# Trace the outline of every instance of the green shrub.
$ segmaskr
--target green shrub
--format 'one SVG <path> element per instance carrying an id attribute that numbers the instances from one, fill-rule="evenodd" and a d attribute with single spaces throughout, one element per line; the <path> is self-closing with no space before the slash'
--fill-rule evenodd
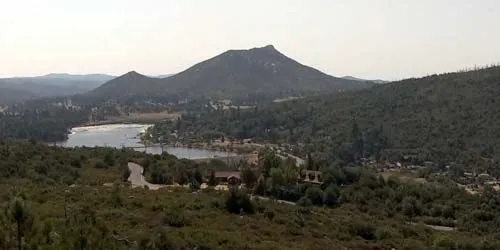
<path id="1" fill-rule="evenodd" d="M 335 187 L 329 186 L 323 193 L 323 204 L 324 204 L 331 207 L 336 205 L 337 203 L 338 198 L 339 194 L 338 188 L 336 189 Z"/>
<path id="2" fill-rule="evenodd" d="M 308 197 L 304 196 L 302 197 L 298 200 L 296 204 L 300 206 L 305 207 L 312 206 L 312 202 Z"/>
<path id="3" fill-rule="evenodd" d="M 130 176 L 131 172 L 129 168 L 127 167 L 123 170 L 122 179 L 124 182 L 128 181 L 128 179 Z"/>
<path id="4" fill-rule="evenodd" d="M 211 203 L 210 201 L 211 207 L 219 209 L 220 208 L 223 206 L 219 200 L 214 200 L 216 199 L 212 200 Z"/>
<path id="5" fill-rule="evenodd" d="M 401 236 L 395 229 L 388 227 L 380 227 L 376 229 L 374 234 L 377 241 L 380 241 L 390 239 L 400 238 Z"/>
<path id="6" fill-rule="evenodd" d="M 164 215 L 164 223 L 170 226 L 179 228 L 181 227 L 188 226 L 192 223 L 191 222 L 182 210 L 178 209 L 171 209 L 167 211 L 166 211 Z"/>
<path id="7" fill-rule="evenodd" d="M 365 222 L 357 221 L 350 225 L 350 231 L 352 235 L 355 235 L 360 237 L 366 240 L 373 240 L 375 237 L 375 229 L 372 225 Z"/>
<path id="8" fill-rule="evenodd" d="M 226 208 L 228 212 L 235 214 L 239 214 L 242 212 L 249 213 L 247 214 L 251 214 L 255 213 L 253 205 L 249 197 L 245 192 L 241 191 L 237 188 L 231 188 L 229 191 L 226 201 Z"/>
<path id="9" fill-rule="evenodd" d="M 109 166 L 105 164 L 102 160 L 99 160 L 94 163 L 94 167 L 98 169 L 107 169 L 108 167 Z"/>
<path id="10" fill-rule="evenodd" d="M 160 229 L 152 235 L 148 234 L 142 235 L 140 240 L 138 241 L 138 245 L 139 249 L 162 249 L 175 250 L 182 249 L 179 239 L 172 236 L 167 233 L 165 229 Z"/>
<path id="11" fill-rule="evenodd" d="M 452 239 L 449 237 L 445 235 L 438 235 L 438 236 L 434 238 L 433 243 L 434 247 L 440 249 L 456 249 L 456 242 Z"/>
<path id="12" fill-rule="evenodd" d="M 273 220 L 273 219 L 275 216 L 275 212 L 272 210 L 267 210 L 264 212 L 265 218 L 266 216 L 269 220 Z"/>
<path id="13" fill-rule="evenodd" d="M 306 190 L 306 196 L 311 200 L 312 204 L 317 205 L 322 205 L 323 203 L 323 193 L 320 188 L 316 187 L 311 187 Z"/>
<path id="14" fill-rule="evenodd" d="M 70 163 L 71 165 L 72 166 L 76 168 L 80 168 L 82 167 L 82 163 L 81 163 L 80 159 L 74 158 L 76 159 L 72 159 Z"/>

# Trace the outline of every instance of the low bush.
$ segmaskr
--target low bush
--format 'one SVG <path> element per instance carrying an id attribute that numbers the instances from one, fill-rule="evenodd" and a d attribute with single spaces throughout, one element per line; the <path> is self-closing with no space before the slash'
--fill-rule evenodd
<path id="1" fill-rule="evenodd" d="M 248 214 L 252 214 L 256 211 L 254 211 L 254 207 L 251 201 L 249 195 L 244 192 L 236 188 L 231 188 L 229 191 L 226 201 L 226 208 L 228 212 L 235 214 L 241 214 L 241 212 L 243 212 Z"/>
<path id="2" fill-rule="evenodd" d="M 165 210 L 164 219 L 164 223 L 170 226 L 179 228 L 181 227 L 188 226 L 192 223 L 186 215 L 185 212 L 179 209 L 170 209 L 166 211 Z"/>

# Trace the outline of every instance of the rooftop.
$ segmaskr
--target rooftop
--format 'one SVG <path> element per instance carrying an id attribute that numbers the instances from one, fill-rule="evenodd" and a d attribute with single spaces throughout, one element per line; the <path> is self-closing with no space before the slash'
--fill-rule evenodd
<path id="1" fill-rule="evenodd" d="M 233 172 L 228 171 L 226 172 L 216 172 L 215 175 L 216 178 L 227 178 L 232 177 L 241 178 L 240 175 L 242 174 L 239 172 L 235 172 L 237 171 Z"/>

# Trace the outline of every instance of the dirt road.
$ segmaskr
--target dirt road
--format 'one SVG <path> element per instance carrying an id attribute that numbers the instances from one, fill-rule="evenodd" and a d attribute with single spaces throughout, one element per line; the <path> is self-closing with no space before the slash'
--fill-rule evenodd
<path id="1" fill-rule="evenodd" d="M 142 171 L 144 171 L 143 167 L 135 163 L 129 162 L 128 167 L 130 171 L 130 175 L 128 179 L 132 186 L 132 188 L 141 187 L 147 186 L 150 190 L 156 190 L 162 187 L 162 185 L 154 184 L 152 184 L 146 181 Z"/>

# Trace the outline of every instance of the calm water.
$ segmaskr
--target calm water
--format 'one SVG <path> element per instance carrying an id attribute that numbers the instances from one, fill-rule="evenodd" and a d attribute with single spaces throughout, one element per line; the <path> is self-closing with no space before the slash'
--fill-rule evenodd
<path id="1" fill-rule="evenodd" d="M 77 127 L 72 129 L 67 141 L 58 144 L 65 147 L 70 147 L 85 146 L 89 147 L 100 146 L 120 148 L 125 147 L 139 147 L 144 146 L 140 143 L 139 134 L 144 132 L 151 125 L 139 124 L 114 124 L 110 125 L 106 125 L 85 127 Z M 189 148 L 177 147 L 164 147 L 164 151 L 165 151 L 179 158 L 198 159 L 202 158 L 225 157 L 232 154 L 227 152 L 223 152 Z M 147 147 L 146 153 L 161 154 L 161 147 L 157 146 Z M 138 148 L 137 151 L 144 151 L 144 148 Z"/>

